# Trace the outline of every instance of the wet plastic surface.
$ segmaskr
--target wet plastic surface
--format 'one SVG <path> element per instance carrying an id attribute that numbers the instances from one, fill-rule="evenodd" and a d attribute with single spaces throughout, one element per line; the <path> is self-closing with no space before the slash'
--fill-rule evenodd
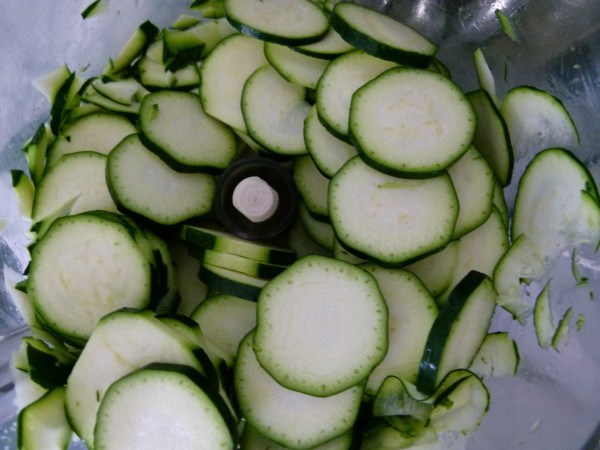
<path id="1" fill-rule="evenodd" d="M 3 0 L 0 6 L 0 48 L 4 57 L 0 79 L 0 225 L 0 260 L 4 270 L 0 271 L 0 421 L 5 424 L 0 435 L 0 447 L 14 448 L 14 395 L 8 363 L 21 335 L 27 330 L 5 287 L 5 278 L 23 271 L 27 260 L 23 231 L 28 225 L 19 220 L 15 199 L 11 195 L 9 169 L 25 169 L 25 162 L 20 149 L 40 123 L 48 119 L 48 102 L 31 85 L 32 79 L 66 63 L 71 70 L 85 69 L 85 74 L 98 75 L 110 56 L 115 56 L 136 27 L 147 18 L 163 28 L 186 11 L 190 2 L 149 0 L 105 1 L 107 8 L 101 15 L 82 20 L 81 13 L 87 4 L 77 0 Z M 453 79 L 467 92 L 478 87 L 472 53 L 480 46 L 495 77 L 497 93 L 500 98 L 512 87 L 525 84 L 549 91 L 563 101 L 579 129 L 581 145 L 572 149 L 587 164 L 596 180 L 600 182 L 600 3 L 596 0 L 455 0 L 389 0 L 360 2 L 378 8 L 416 28 L 440 46 L 438 57 L 451 71 Z M 488 382 L 492 398 L 488 416 L 466 445 L 470 449 L 557 449 L 598 448 L 600 411 L 600 256 L 587 247 L 578 254 L 581 276 L 590 279 L 586 286 L 574 286 L 569 254 L 558 262 L 554 272 L 553 290 L 557 319 L 568 306 L 573 306 L 575 314 L 568 340 L 557 350 L 538 348 L 531 320 L 524 328 L 499 309 L 492 330 L 508 331 L 518 342 L 521 355 L 521 366 L 517 377 L 494 379 Z M 511 29 L 503 31 L 495 11 L 500 9 L 511 21 Z M 529 152 L 516 162 L 516 180 L 533 154 Z M 510 205 L 517 187 L 515 180 L 505 191 Z M 581 314 L 585 319 L 579 330 L 574 323 Z M 515 31 L 516 39 L 512 39 L 505 31 Z M 542 287 L 532 286 L 532 293 Z"/>

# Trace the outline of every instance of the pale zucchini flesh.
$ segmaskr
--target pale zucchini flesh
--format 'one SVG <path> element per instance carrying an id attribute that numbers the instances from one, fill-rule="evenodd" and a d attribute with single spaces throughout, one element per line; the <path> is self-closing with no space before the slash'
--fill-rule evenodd
<path id="1" fill-rule="evenodd" d="M 391 264 L 400 264 L 440 249 L 449 242 L 453 234 L 458 212 L 458 198 L 448 174 L 444 173 L 436 177 L 420 180 L 399 178 L 384 174 L 364 163 L 360 157 L 355 156 L 339 170 L 330 182 L 329 193 L 329 214 L 337 236 L 342 243 L 377 260 Z"/>
<path id="2" fill-rule="evenodd" d="M 368 273 L 348 263 L 325 257 L 312 255 L 300 259 L 284 272 L 269 282 L 260 292 L 257 309 L 257 325 L 253 342 L 253 348 L 260 363 L 272 377 L 285 387 L 311 395 L 323 397 L 339 393 L 361 382 L 370 371 L 384 358 L 388 345 L 387 328 L 388 310 L 375 279 Z"/>

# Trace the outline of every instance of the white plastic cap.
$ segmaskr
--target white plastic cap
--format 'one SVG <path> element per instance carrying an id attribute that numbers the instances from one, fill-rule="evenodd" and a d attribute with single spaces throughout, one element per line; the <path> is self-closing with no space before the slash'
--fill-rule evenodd
<path id="1" fill-rule="evenodd" d="M 233 206 L 248 219 L 253 222 L 261 222 L 270 218 L 277 209 L 279 202 L 279 197 L 277 192 L 266 182 L 261 178 L 257 176 L 252 176 L 242 180 L 234 189 L 232 199 Z"/>

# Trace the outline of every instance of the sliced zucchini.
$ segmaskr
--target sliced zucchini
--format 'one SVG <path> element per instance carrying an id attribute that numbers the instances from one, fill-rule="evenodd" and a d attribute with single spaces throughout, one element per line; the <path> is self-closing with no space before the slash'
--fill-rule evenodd
<path id="1" fill-rule="evenodd" d="M 333 250 L 333 243 L 335 239 L 335 234 L 332 225 L 328 222 L 316 218 L 310 211 L 304 203 L 301 203 L 298 208 L 298 218 L 309 238 L 313 240 L 317 244 L 327 250 Z"/>
<path id="2" fill-rule="evenodd" d="M 139 114 L 140 101 L 135 100 L 128 104 L 124 104 L 98 92 L 91 83 L 86 86 L 81 95 L 81 100 L 87 103 L 95 105 L 114 113 L 126 114 L 132 116 Z"/>
<path id="3" fill-rule="evenodd" d="M 104 210 L 116 212 L 117 208 L 108 190 L 106 182 L 106 166 L 107 156 L 96 152 L 88 151 L 65 154 L 46 172 L 40 181 L 34 198 L 32 219 L 35 223 L 47 218 L 60 209 L 62 205 L 74 199 L 70 215 L 93 210 Z"/>
<path id="4" fill-rule="evenodd" d="M 490 398 L 489 392 L 478 376 L 472 374 L 460 380 L 454 385 L 437 398 L 434 406 L 429 415 L 429 425 L 439 433 L 448 431 L 457 432 L 465 435 L 475 430 L 479 425 L 489 408 Z"/>
<path id="5" fill-rule="evenodd" d="M 115 221 L 104 219 L 96 215 L 84 213 L 55 220 L 48 231 L 32 250 L 32 260 L 29 270 L 28 291 L 39 319 L 54 332 L 75 345 L 82 345 L 89 337 L 100 319 L 106 314 L 122 307 L 145 308 L 151 299 L 151 275 L 150 264 L 127 229 Z"/>
<path id="6" fill-rule="evenodd" d="M 104 75 L 112 76 L 127 69 L 134 60 L 145 51 L 158 34 L 159 30 L 154 24 L 149 21 L 144 21 L 135 31 L 123 47 L 115 59 L 109 59 L 108 63 L 103 72 Z"/>
<path id="7" fill-rule="evenodd" d="M 492 212 L 495 181 L 494 173 L 482 155 L 475 147 L 471 146 L 459 160 L 454 163 L 448 170 L 459 200 L 459 212 L 454 232 L 453 239 L 457 239 L 478 227 L 485 222 Z"/>
<path id="8" fill-rule="evenodd" d="M 331 13 L 330 20 L 331 27 L 339 33 L 342 38 L 357 48 L 382 59 L 386 59 L 400 64 L 421 67 L 426 67 L 438 48 L 434 44 L 418 32 L 406 25 L 393 19 L 382 13 L 353 3 L 340 2 L 336 4 Z"/>
<path id="9" fill-rule="evenodd" d="M 419 390 L 425 393 L 430 393 L 434 392 L 444 377 L 452 370 L 466 368 L 471 364 L 487 334 L 496 303 L 496 294 L 491 280 L 488 276 L 476 271 L 470 271 L 453 290 L 446 303 L 441 309 L 429 333 L 422 358 L 416 384 Z"/>
<path id="10" fill-rule="evenodd" d="M 478 46 L 473 53 L 473 58 L 480 89 L 487 93 L 494 106 L 498 107 L 500 103 L 497 97 L 496 92 L 495 79 L 486 60 L 482 49 Z"/>
<path id="11" fill-rule="evenodd" d="M 26 142 L 22 149 L 25 155 L 27 161 L 27 165 L 32 181 L 36 186 L 44 172 L 46 155 L 49 147 L 53 139 L 53 137 L 48 125 L 42 122 L 39 126 L 31 139 Z"/>
<path id="12" fill-rule="evenodd" d="M 197 172 L 218 171 L 225 169 L 235 158 L 237 151 L 234 133 L 227 126 L 205 113 L 198 96 L 192 93 L 164 90 L 147 95 L 141 103 L 139 120 L 140 130 L 140 138 L 145 145 L 174 169 L 181 172 Z"/>
<path id="13" fill-rule="evenodd" d="M 242 414 L 250 425 L 263 435 L 275 442 L 286 447 L 297 448 L 312 448 L 340 436 L 351 428 L 358 415 L 363 389 L 361 385 L 353 386 L 339 393 L 326 397 L 316 397 L 285 388 L 276 382 L 260 365 L 253 350 L 254 332 L 250 332 L 241 342 L 234 370 L 234 386 L 240 409 Z"/>
<path id="14" fill-rule="evenodd" d="M 323 397 L 339 393 L 350 388 L 362 381 L 384 357 L 388 346 L 387 307 L 375 280 L 370 274 L 350 264 L 330 258 L 312 255 L 299 260 L 263 287 L 258 300 L 257 313 L 257 324 L 253 344 L 257 359 L 269 374 L 282 386 L 307 394 Z"/>
<path id="15" fill-rule="evenodd" d="M 452 237 L 458 212 L 458 200 L 450 178 L 445 172 L 435 177 L 421 180 L 399 178 L 384 174 L 365 164 L 360 157 L 355 156 L 339 170 L 331 180 L 329 188 L 329 212 L 332 224 L 339 240 L 350 248 L 387 264 L 399 264 L 437 250 L 446 245 Z"/>
<path id="16" fill-rule="evenodd" d="M 426 176 L 443 170 L 456 161 L 469 149 L 475 129 L 476 119 L 472 107 L 458 86 L 444 76 L 427 70 L 399 67 L 388 70 L 356 91 L 352 97 L 349 118 L 349 128 L 351 139 L 365 160 L 379 169 L 395 175 Z"/>
<path id="17" fill-rule="evenodd" d="M 410 264 L 403 266 L 403 269 L 407 270 L 417 275 L 434 297 L 437 297 L 448 289 L 453 279 L 454 273 L 454 268 L 458 260 L 460 244 L 456 240 L 450 242 L 441 250 L 418 260 Z"/>
<path id="18" fill-rule="evenodd" d="M 218 292 L 220 292 L 255 302 L 258 298 L 262 288 L 268 283 L 269 279 L 260 278 L 226 268 L 220 267 L 205 263 L 202 263 L 199 273 L 200 279 Z"/>
<path id="19" fill-rule="evenodd" d="M 241 341 L 256 325 L 256 303 L 245 299 L 225 294 L 218 294 L 209 297 L 198 306 L 191 314 L 191 318 L 199 324 L 205 338 L 222 350 L 227 357 L 226 361 L 229 365 L 233 365 Z"/>
<path id="20" fill-rule="evenodd" d="M 281 265 L 277 265 L 229 253 L 221 252 L 208 249 L 202 249 L 200 258 L 203 264 L 224 268 L 240 272 L 247 275 L 258 278 L 270 279 L 282 272 L 287 266 Z"/>
<path id="21" fill-rule="evenodd" d="M 34 185 L 32 180 L 28 177 L 26 173 L 21 170 L 14 169 L 10 171 L 13 191 L 16 195 L 17 199 L 19 212 L 22 217 L 28 220 L 31 220 L 33 215 L 33 210 L 36 192 L 37 190 Z"/>
<path id="22" fill-rule="evenodd" d="M 348 143 L 339 139 L 329 131 L 320 121 L 317 110 L 317 106 L 313 105 L 305 120 L 304 127 L 304 139 L 307 150 L 319 170 L 327 177 L 331 178 L 342 166 L 346 162 L 353 156 L 357 154 L 356 149 Z"/>
<path id="23" fill-rule="evenodd" d="M 303 54 L 314 57 L 330 60 L 340 55 L 356 49 L 354 46 L 344 40 L 333 28 L 329 28 L 326 34 L 317 42 L 310 44 L 291 47 L 295 50 Z"/>
<path id="24" fill-rule="evenodd" d="M 500 214 L 495 207 L 486 221 L 481 225 L 458 240 L 458 255 L 453 268 L 453 275 L 452 280 L 448 288 L 441 296 L 437 297 L 438 304 L 443 304 L 453 288 L 472 270 L 476 270 L 485 274 L 491 277 L 495 273 L 495 269 L 498 263 L 509 248 L 509 240 L 507 231 Z"/>
<path id="25" fill-rule="evenodd" d="M 269 62 L 277 71 L 280 75 L 288 81 L 310 89 L 315 89 L 319 79 L 328 64 L 327 60 L 314 57 L 300 53 L 287 46 L 266 42 L 264 46 L 265 57 Z"/>
<path id="26" fill-rule="evenodd" d="M 182 228 L 181 235 L 182 239 L 191 245 L 195 245 L 207 249 L 229 253 L 274 264 L 286 265 L 292 263 L 296 258 L 296 253 L 291 249 L 281 246 L 251 241 L 240 238 L 230 233 L 205 226 L 196 226 L 184 224 Z"/>
<path id="27" fill-rule="evenodd" d="M 237 131 L 248 134 L 242 113 L 241 104 L 242 93 L 246 80 L 259 68 L 268 63 L 264 55 L 262 42 L 242 34 L 234 34 L 222 40 L 205 59 L 200 68 L 200 75 L 202 82 L 200 86 L 200 96 L 204 110 L 208 114 L 227 124 Z"/>
<path id="28" fill-rule="evenodd" d="M 569 332 L 570 328 L 570 320 L 573 313 L 572 307 L 568 307 L 562 317 L 560 321 L 552 338 L 551 344 L 553 348 L 557 351 L 559 351 L 559 347 L 568 337 Z"/>
<path id="29" fill-rule="evenodd" d="M 579 143 L 578 131 L 569 113 L 561 102 L 555 97 L 549 93 L 529 86 L 520 86 L 511 89 L 503 99 L 500 111 L 506 122 L 516 158 L 523 158 L 527 152 L 535 153 L 543 149 L 554 147 L 560 147 L 569 148 Z"/>
<path id="30" fill-rule="evenodd" d="M 532 240 L 525 235 L 521 235 L 514 239 L 512 244 L 498 262 L 493 275 L 495 288 L 498 293 L 497 303 L 510 313 L 521 322 L 533 311 L 532 307 L 521 295 L 522 283 L 543 278 L 548 267 L 543 255 Z"/>
<path id="31" fill-rule="evenodd" d="M 316 4 L 309 0 L 224 0 L 225 14 L 230 23 L 241 32 L 262 40 L 273 42 L 284 45 L 303 45 L 318 41 L 325 35 L 329 28 L 328 18 L 324 11 Z"/>
<path id="32" fill-rule="evenodd" d="M 216 189 L 216 181 L 213 175 L 202 173 L 181 173 L 172 169 L 158 156 L 146 148 L 136 134 L 127 137 L 110 153 L 107 163 L 107 177 L 109 190 L 119 208 L 163 225 L 173 225 L 190 218 L 203 215 L 211 210 Z"/>
<path id="33" fill-rule="evenodd" d="M 75 364 L 67 383 L 66 408 L 68 417 L 76 433 L 88 446 L 93 448 L 97 413 L 105 392 L 113 382 L 130 373 L 151 363 L 158 362 L 188 365 L 204 374 L 202 367 L 195 354 L 198 349 L 197 345 L 159 320 L 150 312 L 117 311 L 107 315 L 100 321 Z"/>
<path id="34" fill-rule="evenodd" d="M 138 81 L 132 78 L 123 79 L 115 81 L 100 79 L 96 79 L 89 84 L 100 94 L 115 102 L 125 105 L 130 105 L 141 100 L 149 91 L 144 88 Z"/>
<path id="35" fill-rule="evenodd" d="M 511 338 L 507 332 L 494 332 L 487 335 L 469 368 L 473 372 L 484 380 L 491 377 L 512 376 L 516 376 L 520 361 L 520 357 L 516 341 Z"/>
<path id="36" fill-rule="evenodd" d="M 257 142 L 272 152 L 288 156 L 299 155 L 307 153 L 303 135 L 304 121 L 311 106 L 305 101 L 306 88 L 286 81 L 269 63 L 254 72 L 245 83 L 241 99 L 241 107 L 248 134 Z"/>
<path id="37" fill-rule="evenodd" d="M 312 158 L 309 155 L 300 157 L 295 160 L 292 174 L 300 195 L 308 210 L 317 218 L 327 220 L 329 216 L 328 195 L 328 191 L 330 180 L 319 171 Z"/>
<path id="38" fill-rule="evenodd" d="M 117 114 L 107 113 L 93 113 L 78 118 L 61 129 L 60 133 L 56 138 L 48 153 L 47 166 L 48 168 L 62 156 L 66 154 L 81 151 L 95 151 L 100 153 L 107 154 L 125 137 L 136 132 L 136 127 L 127 118 Z"/>
<path id="39" fill-rule="evenodd" d="M 391 375 L 399 377 L 411 383 L 416 382 L 419 366 L 429 331 L 438 313 L 438 308 L 434 299 L 416 275 L 401 269 L 387 269 L 368 262 L 359 266 L 375 277 L 387 304 L 389 316 L 388 323 L 388 335 L 389 345 L 385 358 L 373 370 L 368 376 L 365 391 L 369 395 L 374 395 L 385 378 Z"/>
<path id="40" fill-rule="evenodd" d="M 138 446 L 144 448 L 166 448 L 173 445 L 180 449 L 197 449 L 200 442 L 205 448 L 218 449 L 230 449 L 234 447 L 235 424 L 222 399 L 214 392 L 203 377 L 190 367 L 171 364 L 153 364 L 135 371 L 112 383 L 103 396 L 98 412 L 94 436 L 94 449 L 132 448 Z M 144 417 L 143 421 L 132 426 L 140 417 Z"/>
<path id="41" fill-rule="evenodd" d="M 475 112 L 477 119 L 477 124 L 473 138 L 473 144 L 482 154 L 486 159 L 494 171 L 502 186 L 506 186 L 510 184 L 512 176 L 514 161 L 514 157 L 507 126 L 502 116 L 488 93 L 482 90 L 477 90 L 466 94 Z"/>
<path id="42" fill-rule="evenodd" d="M 185 27 L 180 27 L 177 29 L 164 30 L 164 36 L 165 44 L 170 47 L 175 49 L 196 46 L 202 44 L 202 48 L 201 57 L 206 57 L 220 41 L 229 36 L 238 32 L 229 22 L 226 18 L 223 17 L 208 21 L 200 20 L 194 17 L 198 22 Z"/>
<path id="43" fill-rule="evenodd" d="M 585 193 L 597 203 L 599 198 L 597 187 L 593 178 L 583 163 L 569 150 L 557 149 L 547 149 L 537 154 L 528 166 L 520 181 L 514 209 L 512 227 L 512 236 L 526 235 L 542 248 L 563 249 L 570 245 L 576 245 L 583 242 L 597 243 L 600 238 L 600 229 L 597 222 L 598 217 L 594 218 L 587 213 L 588 204 Z M 596 216 L 600 213 L 600 209 L 596 208 Z"/>
<path id="44" fill-rule="evenodd" d="M 65 387 L 58 387 L 49 391 L 39 399 L 26 407 L 19 412 L 17 420 L 17 448 L 24 450 L 40 450 L 52 448 L 61 449 L 67 449 L 71 442 L 72 435 L 72 431 L 66 416 L 64 408 L 65 398 Z"/>
<path id="45" fill-rule="evenodd" d="M 176 239 L 169 242 L 173 264 L 175 281 L 178 288 L 179 302 L 176 313 L 189 316 L 199 303 L 207 298 L 209 287 L 197 277 L 200 267 L 200 262 L 196 259 L 188 255 L 188 245 Z"/>
<path id="46" fill-rule="evenodd" d="M 332 61 L 325 70 L 317 85 L 316 94 L 316 105 L 319 118 L 327 128 L 337 137 L 344 140 L 348 140 L 349 129 L 348 128 L 350 107 L 352 96 L 356 90 L 386 70 L 397 65 L 394 63 L 371 56 L 361 51 L 357 50 L 345 54 Z"/>
<path id="47" fill-rule="evenodd" d="M 242 432 L 240 439 L 241 448 L 250 450 L 253 449 L 257 450 L 261 449 L 278 450 L 286 450 L 289 448 L 278 444 L 257 432 L 254 428 L 247 424 L 246 424 Z M 353 434 L 352 430 L 350 430 L 331 440 L 312 448 L 314 450 L 344 450 L 350 448 L 353 438 Z"/>
<path id="48" fill-rule="evenodd" d="M 552 343 L 552 339 L 556 329 L 553 322 L 551 305 L 550 300 L 550 282 L 548 281 L 536 298 L 533 314 L 534 314 L 534 323 L 538 345 L 542 348 L 548 348 Z"/>

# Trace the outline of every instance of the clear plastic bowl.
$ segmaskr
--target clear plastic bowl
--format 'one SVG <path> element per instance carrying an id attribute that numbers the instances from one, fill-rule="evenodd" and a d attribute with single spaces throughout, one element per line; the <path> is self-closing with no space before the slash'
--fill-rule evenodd
<path id="1" fill-rule="evenodd" d="M 77 0 L 3 0 L 0 9 L 0 45 L 3 61 L 0 77 L 0 222 L 11 221 L 0 232 L 0 259 L 5 270 L 0 271 L 0 421 L 3 425 L 0 440 L 8 448 L 14 448 L 14 392 L 9 365 L 11 354 L 28 331 L 4 286 L 10 271 L 22 272 L 27 262 L 23 233 L 28 225 L 19 219 L 16 202 L 11 193 L 9 169 L 26 169 L 21 147 L 40 123 L 48 119 L 49 103 L 30 85 L 33 79 L 66 63 L 71 70 L 84 70 L 90 76 L 100 73 L 108 57 L 115 56 L 136 27 L 147 18 L 160 27 L 167 26 L 182 13 L 188 13 L 189 1 L 133 0 L 103 0 L 107 11 L 83 21 L 81 13 L 88 3 Z M 466 91 L 478 88 L 472 54 L 480 46 L 495 77 L 498 95 L 502 97 L 510 87 L 526 84 L 547 90 L 561 99 L 572 115 L 580 133 L 581 145 L 572 149 L 587 164 L 596 180 L 600 180 L 600 5 L 597 0 L 445 0 L 381 0 L 358 2 L 380 9 L 421 31 L 440 46 L 438 57 L 450 69 L 453 79 Z M 500 309 L 495 315 L 492 330 L 508 331 L 518 342 L 521 358 L 518 376 L 493 379 L 487 382 L 491 395 L 490 409 L 480 428 L 468 439 L 468 449 L 599 449 L 600 430 L 600 257 L 589 247 L 578 253 L 581 275 L 589 279 L 588 285 L 576 287 L 570 267 L 570 254 L 559 260 L 553 274 L 553 293 L 558 311 L 573 305 L 575 319 L 582 313 L 586 319 L 579 331 L 573 322 L 568 340 L 558 351 L 538 348 L 531 321 L 523 327 Z M 519 41 L 513 41 L 501 27 L 496 14 L 498 9 L 508 16 Z M 510 205 L 517 187 L 515 182 L 505 190 Z M 528 156 L 517 160 L 516 175 L 521 174 Z"/>

